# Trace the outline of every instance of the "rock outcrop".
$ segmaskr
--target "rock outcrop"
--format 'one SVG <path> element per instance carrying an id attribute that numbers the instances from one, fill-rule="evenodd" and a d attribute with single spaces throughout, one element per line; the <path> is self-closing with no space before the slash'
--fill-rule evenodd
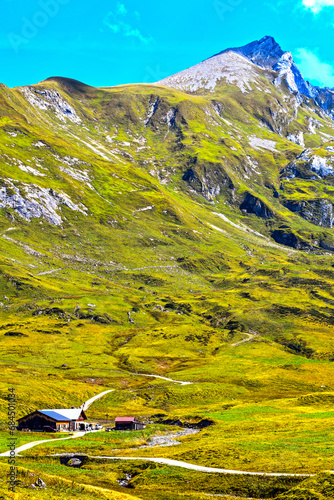
<path id="1" fill-rule="evenodd" d="M 296 177 L 304 179 L 317 180 L 334 177 L 334 158 L 332 155 L 324 156 L 319 156 L 309 149 L 305 151 L 293 161 L 289 163 L 287 167 L 282 171 L 281 176 L 282 179 L 292 179 Z"/>
<path id="2" fill-rule="evenodd" d="M 29 103 L 36 108 L 43 110 L 50 110 L 54 112 L 57 118 L 64 122 L 67 119 L 77 124 L 81 122 L 81 120 L 72 106 L 61 96 L 59 92 L 55 90 L 45 89 L 38 89 L 31 87 L 22 87 L 21 91 Z"/>
<path id="3" fill-rule="evenodd" d="M 241 205 L 240 204 L 240 209 L 245 211 L 250 214 L 254 214 L 262 218 L 268 219 L 273 217 L 273 213 L 265 203 L 261 200 L 250 193 L 247 193 L 245 198 Z"/>
<path id="4" fill-rule="evenodd" d="M 271 235 L 272 237 L 277 243 L 294 248 L 298 250 L 302 250 L 309 249 L 310 245 L 288 229 L 278 229 L 273 231 Z"/>
<path id="5" fill-rule="evenodd" d="M 207 201 L 212 201 L 221 194 L 223 190 L 229 191 L 229 196 L 231 196 L 231 192 L 234 188 L 233 183 L 227 174 L 223 170 L 222 168 L 218 169 L 216 164 L 215 169 L 210 167 L 214 167 L 208 164 L 207 166 L 195 165 L 187 169 L 182 178 L 182 180 L 186 181 L 192 189 L 195 192 L 202 195 Z"/>
<path id="6" fill-rule="evenodd" d="M 333 221 L 334 217 L 333 212 L 333 204 L 329 200 L 323 199 L 314 199 L 316 200 L 298 201 L 290 201 L 284 202 L 284 206 L 293 212 L 298 212 L 300 216 L 318 226 L 330 228 L 334 227 L 333 226 Z"/>
<path id="7" fill-rule="evenodd" d="M 78 205 L 74 204 L 69 197 L 65 193 L 59 192 L 32 184 L 21 183 L 18 185 L 7 179 L 2 179 L 0 190 L 0 208 L 11 208 L 24 219 L 28 221 L 34 218 L 42 218 L 53 225 L 62 225 L 62 218 L 58 212 L 59 206 L 63 205 L 74 211 L 77 211 L 85 215 L 87 210 L 82 204 Z"/>

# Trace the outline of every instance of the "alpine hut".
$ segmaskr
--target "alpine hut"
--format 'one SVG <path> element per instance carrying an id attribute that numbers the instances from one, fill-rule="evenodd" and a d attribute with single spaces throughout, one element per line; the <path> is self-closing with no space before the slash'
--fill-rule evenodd
<path id="1" fill-rule="evenodd" d="M 51 432 L 52 428 L 55 432 L 60 431 L 67 431 L 84 430 L 84 425 L 83 423 L 87 418 L 82 408 L 72 408 L 70 409 L 51 409 L 37 410 L 19 419 L 18 420 L 18 430 L 28 429 L 32 431 L 43 431 L 47 430 Z"/>
<path id="2" fill-rule="evenodd" d="M 140 422 L 134 417 L 116 417 L 115 422 L 115 430 L 141 430 L 145 428 L 145 425 L 141 422 Z"/>

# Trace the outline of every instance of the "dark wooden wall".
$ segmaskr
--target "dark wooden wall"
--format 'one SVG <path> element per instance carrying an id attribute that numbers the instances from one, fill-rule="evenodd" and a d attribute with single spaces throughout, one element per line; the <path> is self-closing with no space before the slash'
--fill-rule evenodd
<path id="1" fill-rule="evenodd" d="M 55 429 L 56 431 L 56 422 L 46 416 L 45 416 L 38 414 L 33 414 L 35 415 L 28 416 L 20 421 L 18 425 L 18 430 L 21 430 L 25 428 L 28 428 L 32 430 L 42 430 L 44 426 L 49 426 Z"/>

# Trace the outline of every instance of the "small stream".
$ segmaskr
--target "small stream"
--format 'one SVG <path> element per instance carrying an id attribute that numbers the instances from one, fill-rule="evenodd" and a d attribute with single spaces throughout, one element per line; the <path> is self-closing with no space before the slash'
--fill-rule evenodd
<path id="1" fill-rule="evenodd" d="M 181 437 L 198 433 L 201 430 L 197 429 L 191 429 L 185 428 L 181 431 L 176 432 L 170 434 L 157 436 L 153 436 L 150 440 L 149 444 L 140 446 L 137 449 L 149 448 L 158 447 L 179 445 L 181 442 L 175 439 Z"/>
<path id="2" fill-rule="evenodd" d="M 135 448 L 119 449 L 113 449 L 110 451 L 125 451 L 142 449 L 158 447 L 165 447 L 174 446 L 182 443 L 176 439 L 184 436 L 196 434 L 196 433 L 200 432 L 200 429 L 194 429 L 184 428 L 184 430 L 173 433 L 162 435 L 155 436 L 151 437 L 148 444 L 139 446 Z"/>

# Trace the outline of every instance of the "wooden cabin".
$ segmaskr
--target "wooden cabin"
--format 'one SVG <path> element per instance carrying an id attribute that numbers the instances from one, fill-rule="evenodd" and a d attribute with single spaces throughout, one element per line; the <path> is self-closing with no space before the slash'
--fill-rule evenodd
<path id="1" fill-rule="evenodd" d="M 145 428 L 145 425 L 141 422 L 140 422 L 134 417 L 117 417 L 115 420 L 115 430 L 141 430 Z"/>
<path id="2" fill-rule="evenodd" d="M 18 419 L 18 430 L 28 429 L 32 431 L 41 431 L 54 429 L 55 432 L 60 431 L 69 431 L 84 430 L 84 422 L 87 418 L 82 408 L 72 408 L 70 409 L 53 409 L 37 410 L 25 416 Z"/>

